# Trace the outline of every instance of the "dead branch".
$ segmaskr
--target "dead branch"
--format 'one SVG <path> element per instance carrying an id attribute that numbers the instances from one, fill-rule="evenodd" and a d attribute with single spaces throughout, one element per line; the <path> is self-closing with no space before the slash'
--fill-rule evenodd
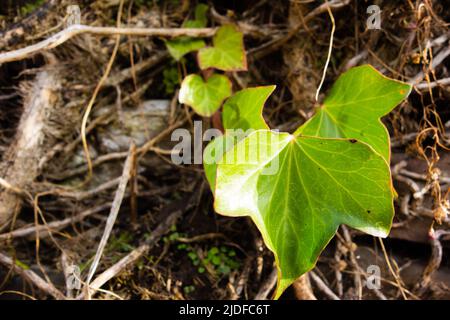
<path id="1" fill-rule="evenodd" d="M 52 49 L 60 45 L 74 37 L 83 34 L 89 34 L 101 36 L 123 35 L 132 36 L 162 37 L 167 38 L 174 38 L 182 36 L 197 37 L 210 37 L 214 35 L 216 31 L 216 28 L 144 28 L 102 27 L 82 25 L 72 25 L 65 29 L 42 41 L 32 45 L 19 49 L 2 53 L 0 55 L 0 64 L 24 59 L 42 51 Z"/>
<path id="2" fill-rule="evenodd" d="M 275 286 L 277 282 L 277 278 L 278 272 L 276 268 L 274 268 L 259 290 L 254 299 L 255 300 L 267 300 L 268 296 Z"/>
<path id="3" fill-rule="evenodd" d="M 37 226 L 26 227 L 9 232 L 8 233 L 0 234 L 0 241 L 5 240 L 16 238 L 25 237 L 33 235 L 38 231 L 40 238 L 46 237 L 49 232 L 61 230 L 70 225 L 81 221 L 87 217 L 107 209 L 111 207 L 111 203 L 107 203 L 91 208 L 71 217 L 58 221 L 51 222 L 46 225 L 41 225 Z"/>
<path id="4" fill-rule="evenodd" d="M 310 274 L 312 279 L 316 284 L 319 289 L 320 290 L 331 299 L 334 300 L 340 300 L 340 298 L 329 288 L 317 274 L 313 271 L 312 271 L 308 273 Z"/>
<path id="5" fill-rule="evenodd" d="M 62 293 L 56 288 L 52 284 L 48 283 L 35 273 L 31 270 L 26 270 L 14 263 L 13 259 L 5 254 L 0 252 L 0 263 L 4 265 L 8 268 L 12 268 L 15 272 L 19 274 L 26 279 L 34 284 L 38 288 L 58 300 L 65 300 L 66 298 L 63 293 Z"/>
<path id="6" fill-rule="evenodd" d="M 429 82 L 422 82 L 413 86 L 418 90 L 426 90 L 442 86 L 446 86 L 450 85 L 450 77 L 448 78 L 441 79 L 433 82 L 427 83 Z"/>
<path id="7" fill-rule="evenodd" d="M 135 146 L 133 143 L 130 147 L 129 154 L 125 162 L 122 175 L 112 204 L 110 213 L 108 217 L 103 235 L 100 242 L 95 256 L 90 268 L 88 276 L 86 282 L 87 287 L 91 280 L 94 275 L 110 235 L 118 214 L 120 209 L 121 204 L 124 197 L 127 185 L 131 175 L 131 170 L 133 162 L 133 150 L 135 150 Z"/>

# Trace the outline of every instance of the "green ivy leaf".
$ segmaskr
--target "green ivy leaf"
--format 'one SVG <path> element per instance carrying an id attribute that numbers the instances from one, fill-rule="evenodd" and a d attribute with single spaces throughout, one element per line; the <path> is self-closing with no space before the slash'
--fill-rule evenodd
<path id="1" fill-rule="evenodd" d="M 201 39 L 188 37 L 180 37 L 175 39 L 165 41 L 166 46 L 171 56 L 177 61 L 178 61 L 185 55 L 190 52 L 196 51 L 206 46 L 205 41 Z M 184 23 L 183 23 L 182 27 L 187 28 L 201 28 L 206 27 L 207 21 L 206 14 L 208 10 L 208 6 L 204 4 L 197 4 L 195 11 L 195 20 L 188 20 Z"/>
<path id="2" fill-rule="evenodd" d="M 304 135 L 334 138 L 352 138 L 368 143 L 389 162 L 390 156 L 390 141 L 387 129 L 381 122 L 380 118 L 388 113 L 403 100 L 408 96 L 411 90 L 411 85 L 385 77 L 370 65 L 364 65 L 351 69 L 340 76 L 331 89 L 323 104 L 312 118 L 299 128 L 296 132 Z"/>
<path id="3" fill-rule="evenodd" d="M 238 92 L 226 101 L 223 107 L 222 121 L 225 130 L 230 129 L 240 129 L 244 130 L 253 129 L 255 130 L 260 129 L 269 129 L 262 115 L 262 111 L 265 102 L 273 91 L 274 91 L 276 86 L 265 86 L 263 87 L 257 87 L 244 89 Z"/>
<path id="4" fill-rule="evenodd" d="M 243 133 L 250 129 L 269 129 L 262 115 L 262 110 L 267 99 L 274 90 L 276 86 L 263 86 L 258 87 L 243 89 L 227 99 L 223 106 L 222 118 L 222 122 L 225 130 L 236 129 L 242 129 Z M 208 144 L 204 151 L 204 168 L 206 177 L 214 193 L 215 180 L 217 164 L 225 152 L 235 145 L 235 143 L 245 137 L 239 134 L 233 136 L 225 134 L 225 136 L 218 137 Z"/>
<path id="5" fill-rule="evenodd" d="M 191 106 L 196 112 L 198 114 L 202 116 L 210 116 L 219 109 L 224 99 L 231 95 L 231 89 L 232 85 L 229 79 L 225 75 L 214 74 L 205 81 L 198 75 L 193 74 L 187 76 L 183 81 L 179 93 L 179 102 Z"/>
<path id="6" fill-rule="evenodd" d="M 201 69 L 213 68 L 225 71 L 247 70 L 247 65 L 246 56 L 244 48 L 243 38 L 243 34 L 237 30 L 236 26 L 230 25 L 226 25 L 219 28 L 213 38 L 213 47 L 208 47 L 201 49 L 198 53 L 198 61 Z"/>
<path id="7" fill-rule="evenodd" d="M 226 134 L 221 136 L 217 137 L 208 144 L 204 150 L 203 155 L 203 164 L 205 175 L 213 193 L 215 188 L 216 180 L 216 175 L 217 165 L 222 158 L 224 153 L 232 148 L 237 142 L 236 138 Z"/>
<path id="8" fill-rule="evenodd" d="M 196 5 L 194 16 L 195 16 L 195 20 L 187 20 L 183 25 L 184 28 L 203 28 L 207 26 L 207 19 L 206 14 L 208 10 L 208 6 L 205 4 L 200 3 Z"/>
<path id="9" fill-rule="evenodd" d="M 302 274 L 313 268 L 320 253 L 334 235 L 339 225 L 344 224 L 375 236 L 388 236 L 394 212 L 393 205 L 394 192 L 391 181 L 389 165 L 389 136 L 379 118 L 387 113 L 409 94 L 411 87 L 404 83 L 385 78 L 369 65 L 350 69 L 338 79 L 316 115 L 292 135 L 285 133 L 275 133 L 268 130 L 258 130 L 239 142 L 232 140 L 231 147 L 226 143 L 227 136 L 216 142 L 222 144 L 217 158 L 221 158 L 216 167 L 205 168 L 208 179 L 215 188 L 215 208 L 217 212 L 229 216 L 250 216 L 258 227 L 268 248 L 274 252 L 279 272 L 278 284 L 275 297 L 279 297 L 286 288 Z M 242 115 L 247 108 L 261 112 L 260 106 L 241 108 L 235 102 L 225 113 L 227 101 L 224 106 L 224 127 L 252 126 L 251 122 L 240 121 L 236 115 Z M 247 104 L 258 100 L 254 98 L 248 100 Z M 215 141 L 208 146 L 214 147 Z M 223 156 L 219 153 L 227 150 Z"/>
<path id="10" fill-rule="evenodd" d="M 386 236 L 389 231 L 394 213 L 390 171 L 387 162 L 367 144 L 354 140 L 321 138 L 291 135 L 287 133 L 277 133 L 267 130 L 258 130 L 239 142 L 225 154 L 218 165 L 214 207 L 218 213 L 231 217 L 250 216 L 259 229 L 268 248 L 274 253 L 278 268 L 278 282 L 275 298 L 279 297 L 285 289 L 301 275 L 313 268 L 320 253 L 332 238 L 340 224 L 345 224 L 375 236 Z"/>
<path id="11" fill-rule="evenodd" d="M 166 40 L 165 43 L 170 55 L 177 61 L 178 61 L 185 55 L 190 52 L 196 51 L 206 46 L 204 40 L 187 37 L 181 37 L 176 39 L 170 40 Z"/>

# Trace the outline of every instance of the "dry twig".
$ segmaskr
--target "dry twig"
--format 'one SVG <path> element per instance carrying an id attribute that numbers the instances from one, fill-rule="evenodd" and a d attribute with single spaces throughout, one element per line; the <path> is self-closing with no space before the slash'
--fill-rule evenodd
<path id="1" fill-rule="evenodd" d="M 72 25 L 47 39 L 32 45 L 20 49 L 2 53 L 0 53 L 0 64 L 24 59 L 42 51 L 54 48 L 62 44 L 73 37 L 83 34 L 89 34 L 103 36 L 114 36 L 122 35 L 173 38 L 182 36 L 197 37 L 209 37 L 213 36 L 216 30 L 215 28 L 134 28 L 102 27 L 82 25 Z"/>
<path id="2" fill-rule="evenodd" d="M 123 170 L 123 173 L 111 207 L 111 210 L 107 220 L 104 232 L 93 261 L 90 268 L 86 282 L 86 286 L 88 286 L 91 280 L 94 275 L 110 235 L 118 214 L 125 192 L 127 184 L 130 178 L 131 172 L 133 153 L 133 144 L 130 148 L 129 155 L 126 160 Z M 89 298 L 89 292 L 88 295 Z"/>
<path id="3" fill-rule="evenodd" d="M 111 206 L 110 202 L 106 204 L 100 205 L 93 208 L 88 209 L 78 214 L 59 221 L 54 221 L 49 223 L 45 225 L 41 225 L 21 228 L 4 234 L 0 234 L 0 241 L 7 240 L 15 238 L 26 237 L 35 234 L 38 230 L 39 234 L 39 237 L 42 238 L 46 236 L 51 232 L 57 231 L 63 229 L 68 226 L 74 223 L 81 221 L 87 217 L 107 209 Z"/>
<path id="4" fill-rule="evenodd" d="M 30 269 L 26 270 L 22 268 L 15 263 L 14 263 L 13 259 L 5 254 L 0 252 L 0 263 L 4 265 L 8 268 L 12 268 L 16 272 L 34 284 L 38 288 L 44 292 L 59 300 L 65 300 L 66 296 L 51 284 L 47 282 Z"/>
<path id="5" fill-rule="evenodd" d="M 254 299 L 255 300 L 266 300 L 271 292 L 275 286 L 277 282 L 277 278 L 278 272 L 276 268 L 274 268 L 259 290 Z"/>

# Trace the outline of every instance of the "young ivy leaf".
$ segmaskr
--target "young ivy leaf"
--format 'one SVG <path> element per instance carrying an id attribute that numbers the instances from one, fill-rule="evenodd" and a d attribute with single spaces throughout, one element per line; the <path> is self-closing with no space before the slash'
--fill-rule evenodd
<path id="1" fill-rule="evenodd" d="M 369 144 L 389 162 L 390 158 L 390 141 L 387 129 L 381 122 L 380 118 L 388 113 L 410 94 L 411 88 L 408 84 L 385 77 L 369 64 L 353 68 L 341 75 L 332 87 L 322 106 L 318 110 L 316 114 L 295 132 L 305 135 L 335 138 L 348 138 L 360 140 Z"/>
<path id="2" fill-rule="evenodd" d="M 225 75 L 214 74 L 205 81 L 199 75 L 191 74 L 184 78 L 180 89 L 178 98 L 180 103 L 189 105 L 195 110 L 197 114 L 208 117 L 218 110 L 224 99 L 231 95 L 232 91 L 231 90 L 232 85 L 229 79 Z"/>
<path id="3" fill-rule="evenodd" d="M 367 144 L 354 140 L 321 138 L 277 133 L 267 130 L 257 130 L 239 142 L 224 155 L 218 165 L 217 170 L 214 207 L 218 213 L 232 217 L 249 216 L 258 227 L 268 248 L 274 253 L 278 269 L 278 282 L 275 298 L 279 297 L 285 289 L 301 275 L 313 268 L 320 253 L 332 238 L 340 224 L 345 224 L 375 236 L 386 236 L 389 231 L 394 213 L 393 198 L 389 167 L 386 161 Z"/>
<path id="4" fill-rule="evenodd" d="M 262 110 L 267 99 L 274 90 L 276 86 L 266 86 L 243 89 L 227 99 L 223 106 L 222 117 L 222 121 L 225 131 L 225 135 L 216 138 L 208 144 L 204 151 L 204 165 L 205 175 L 214 193 L 214 188 L 217 164 L 225 152 L 235 145 L 235 143 L 244 138 L 247 130 L 251 129 L 255 130 L 260 129 L 269 129 L 262 115 Z"/>
<path id="5" fill-rule="evenodd" d="M 178 61 L 185 55 L 190 52 L 196 51 L 206 46 L 204 40 L 187 37 L 180 37 L 173 40 L 166 40 L 165 43 L 170 55 L 177 61 Z"/>
<path id="6" fill-rule="evenodd" d="M 207 19 L 206 14 L 208 10 L 208 6 L 205 4 L 200 3 L 196 5 L 194 14 L 195 18 L 194 20 L 187 20 L 183 25 L 184 28 L 202 28 L 207 26 Z"/>
<path id="7" fill-rule="evenodd" d="M 213 47 L 207 47 L 198 51 L 198 61 L 201 69 L 213 68 L 225 71 L 247 70 L 247 63 L 243 40 L 243 34 L 237 30 L 236 26 L 230 25 L 226 25 L 219 28 L 213 38 Z"/>
<path id="8" fill-rule="evenodd" d="M 171 56 L 177 61 L 178 61 L 185 55 L 190 52 L 196 51 L 206 46 L 205 40 L 194 38 L 184 36 L 171 40 L 166 40 L 165 43 L 168 50 Z M 208 10 L 208 6 L 204 4 L 198 4 L 195 9 L 195 19 L 185 21 L 182 26 L 184 28 L 201 28 L 206 27 L 207 23 L 206 13 Z"/>

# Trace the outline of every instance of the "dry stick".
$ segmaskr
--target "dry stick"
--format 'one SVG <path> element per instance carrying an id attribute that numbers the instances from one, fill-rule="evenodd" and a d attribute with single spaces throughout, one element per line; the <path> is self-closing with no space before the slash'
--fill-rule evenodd
<path id="1" fill-rule="evenodd" d="M 52 285 L 43 280 L 43 279 L 30 269 L 26 270 L 22 268 L 15 264 L 12 258 L 0 252 L 0 263 L 4 265 L 8 268 L 12 268 L 16 272 L 34 284 L 38 288 L 44 292 L 59 300 L 63 300 L 66 298 L 63 293 L 62 293 L 56 288 Z"/>
<path id="2" fill-rule="evenodd" d="M 104 84 L 106 86 L 116 86 L 128 79 L 133 77 L 134 73 L 138 74 L 154 66 L 159 65 L 166 59 L 170 56 L 166 51 L 162 51 L 154 54 L 145 60 L 134 65 L 134 67 L 130 67 L 119 71 L 115 74 L 113 74 L 108 78 Z"/>
<path id="3" fill-rule="evenodd" d="M 276 268 L 274 268 L 259 290 L 254 299 L 255 300 L 267 300 L 267 298 L 272 290 L 275 286 L 277 282 L 277 280 L 278 272 Z"/>
<path id="4" fill-rule="evenodd" d="M 110 235 L 118 214 L 125 192 L 128 181 L 130 178 L 132 163 L 133 151 L 133 143 L 129 151 L 129 155 L 126 160 L 124 166 L 122 175 L 121 180 L 118 187 L 112 204 L 110 213 L 108 217 L 103 235 L 98 247 L 96 254 L 90 268 L 86 282 L 86 287 L 88 287 L 91 280 L 95 273 L 104 250 Z M 88 298 L 89 296 L 89 290 L 88 292 Z"/>
<path id="5" fill-rule="evenodd" d="M 130 28 L 108 27 L 99 27 L 76 24 L 77 25 L 72 25 L 47 39 L 32 45 L 20 49 L 7 52 L 0 54 L 0 64 L 24 59 L 39 52 L 57 47 L 73 37 L 82 34 L 89 34 L 106 36 L 117 35 L 140 36 L 145 36 L 171 38 L 183 36 L 196 37 L 210 37 L 214 35 L 216 31 L 216 28 Z"/>
<path id="6" fill-rule="evenodd" d="M 326 285 L 323 281 L 314 271 L 310 271 L 309 273 L 311 277 L 311 278 L 316 284 L 319 290 L 320 290 L 331 299 L 334 300 L 340 300 L 340 298 Z"/>
<path id="7" fill-rule="evenodd" d="M 68 226 L 72 224 L 80 221 L 89 216 L 107 209 L 111 207 L 111 203 L 107 203 L 91 208 L 71 217 L 58 221 L 54 221 L 45 225 L 34 226 L 21 228 L 7 233 L 0 234 L 0 241 L 4 240 L 8 240 L 14 238 L 26 237 L 32 235 L 37 231 L 39 232 L 40 239 L 48 235 L 48 230 L 57 231 L 63 229 Z"/>
<path id="8" fill-rule="evenodd" d="M 95 167 L 105 162 L 106 162 L 114 160 L 119 160 L 127 157 L 128 153 L 126 151 L 124 152 L 115 152 L 103 155 L 96 158 L 94 160 L 92 163 L 92 166 Z M 72 177 L 83 173 L 88 170 L 88 166 L 83 166 L 73 169 L 71 169 L 61 173 L 58 177 L 50 177 L 53 179 L 62 180 L 67 179 Z"/>
<path id="9" fill-rule="evenodd" d="M 425 174 L 421 174 L 404 169 L 400 169 L 399 172 L 400 175 L 406 176 L 410 178 L 416 179 L 418 180 L 427 181 L 427 177 Z M 439 177 L 439 179 L 440 183 L 445 184 L 450 184 L 450 178 L 448 177 Z"/>
<path id="10" fill-rule="evenodd" d="M 225 236 L 223 234 L 219 233 L 206 233 L 208 234 L 203 234 L 192 237 L 191 238 L 179 237 L 176 241 L 184 243 L 190 243 L 199 242 L 207 240 L 215 239 L 220 238 L 225 238 Z"/>
<path id="11" fill-rule="evenodd" d="M 121 177 L 119 177 L 112 180 L 106 182 L 92 189 L 85 191 L 69 191 L 57 189 L 49 191 L 47 194 L 52 194 L 57 195 L 61 197 L 72 198 L 78 201 L 84 200 L 84 199 L 96 196 L 100 193 L 106 190 L 111 189 L 115 187 L 120 183 Z M 135 192 L 136 197 L 146 197 L 158 195 L 166 192 L 171 189 L 163 187 L 156 190 L 146 191 L 140 192 L 136 187 Z M 112 205 L 108 204 L 105 204 L 106 208 L 108 208 Z M 87 210 L 88 211 L 97 210 L 97 206 L 96 208 Z M 141 177 L 137 175 L 136 180 L 138 181 Z M 84 213 L 79 215 L 83 218 L 85 217 Z M 55 222 L 59 225 L 62 221 Z M 72 218 L 68 218 L 71 219 L 74 221 Z M 132 194 L 130 191 L 130 195 Z M 1 234 L 0 239 L 1 241 Z"/>
<path id="12" fill-rule="evenodd" d="M 414 86 L 417 90 L 425 90 L 439 86 L 445 86 L 450 85 L 450 77 L 446 78 L 445 78 L 428 83 L 429 82 L 422 82 Z"/>
<path id="13" fill-rule="evenodd" d="M 88 297 L 90 297 L 94 292 L 98 290 L 107 282 L 129 266 L 133 264 L 143 255 L 150 250 L 150 246 L 148 244 L 144 244 L 135 249 L 130 253 L 115 264 L 99 275 L 89 286 L 89 290 Z M 81 299 L 83 296 L 78 297 Z"/>
<path id="14" fill-rule="evenodd" d="M 99 275 L 89 286 L 89 293 L 100 289 L 103 285 L 116 276 L 129 266 L 134 264 L 138 259 L 149 252 L 150 250 L 163 235 L 168 232 L 171 226 L 188 210 L 193 207 L 192 201 L 189 200 L 186 205 L 186 201 L 180 201 L 180 207 L 173 212 L 162 222 L 158 226 L 151 234 L 149 238 L 141 245 L 112 266 Z M 81 294 L 77 299 L 82 299 L 85 294 Z M 183 206 L 181 206 L 182 202 Z"/>
<path id="15" fill-rule="evenodd" d="M 115 187 L 120 183 L 121 177 L 120 177 L 113 179 L 102 184 L 92 189 L 85 191 L 67 191 L 63 190 L 63 191 L 56 190 L 55 193 L 59 196 L 63 197 L 72 198 L 78 201 L 91 197 L 95 196 L 104 191 Z"/>
<path id="16" fill-rule="evenodd" d="M 235 298 L 235 300 L 239 299 L 241 297 L 243 293 L 245 294 L 244 290 L 249 277 L 249 276 L 251 269 L 251 263 L 253 259 L 252 257 L 248 257 L 245 262 L 244 266 L 243 271 L 239 277 L 236 282 L 237 283 L 233 298 Z"/>

